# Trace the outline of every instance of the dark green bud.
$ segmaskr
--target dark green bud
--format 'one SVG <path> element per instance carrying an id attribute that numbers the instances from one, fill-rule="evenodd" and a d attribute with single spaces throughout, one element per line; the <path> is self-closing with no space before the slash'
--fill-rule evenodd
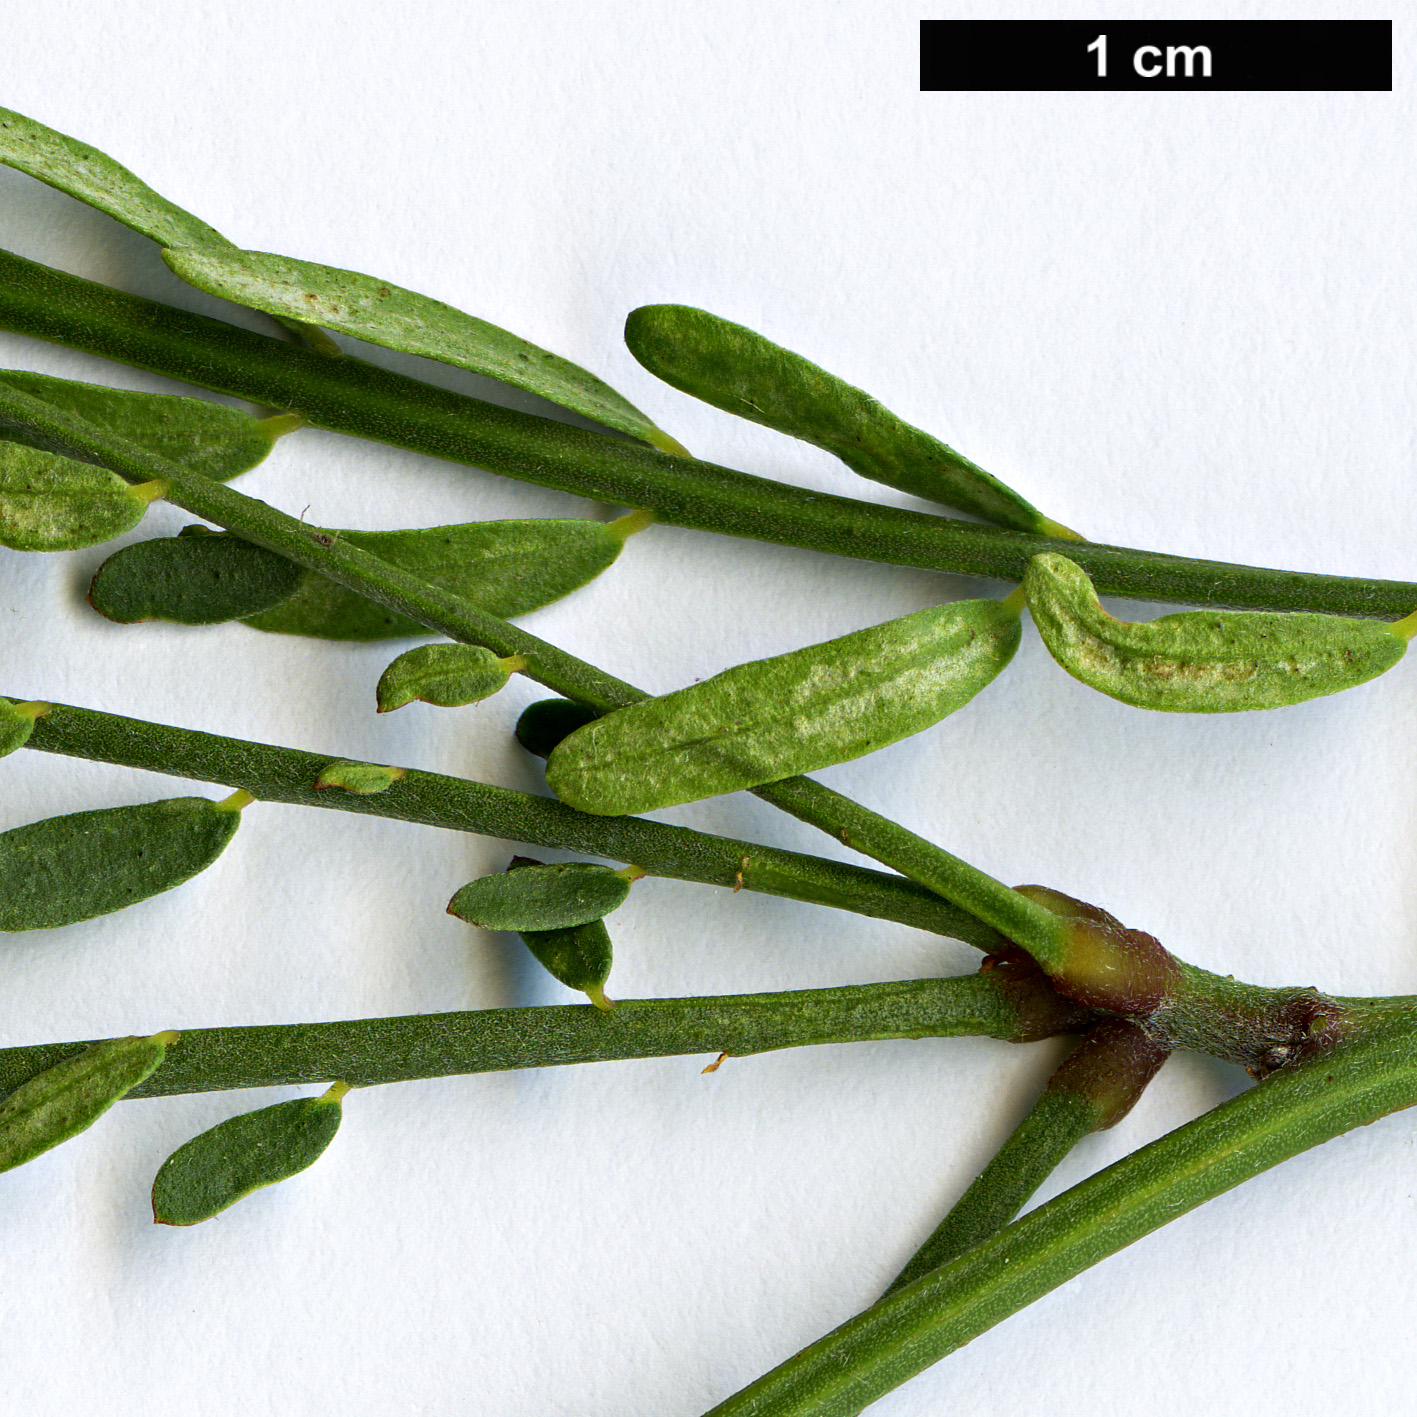
<path id="1" fill-rule="evenodd" d="M 599 715 L 592 709 L 570 700 L 553 698 L 537 701 L 523 711 L 518 720 L 515 731 L 517 740 L 525 750 L 540 758 L 548 758 L 552 750 L 565 738 L 578 729 L 595 720 Z"/>

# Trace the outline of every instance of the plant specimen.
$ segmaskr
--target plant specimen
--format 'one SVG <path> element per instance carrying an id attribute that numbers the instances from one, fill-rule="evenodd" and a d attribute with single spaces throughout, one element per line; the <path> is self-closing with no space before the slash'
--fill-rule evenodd
<path id="1" fill-rule="evenodd" d="M 526 726 L 565 805 L 401 767 L 298 752 L 18 696 L 5 710 L 6 747 L 65 753 L 222 783 L 238 795 L 58 816 L 7 833 L 1 860 L 18 930 L 75 922 L 178 885 L 217 856 L 249 801 L 271 799 L 484 831 L 624 862 L 531 864 L 463 886 L 449 908 L 470 922 L 519 933 L 559 982 L 590 994 L 592 1005 L 158 1033 L 147 1040 L 43 1043 L 0 1053 L 16 1161 L 74 1133 L 117 1098 L 303 1082 L 333 1085 L 325 1097 L 251 1113 L 182 1147 L 158 1177 L 157 1218 L 187 1224 L 310 1164 L 366 1086 L 449 1073 L 703 1051 L 728 1056 L 829 1041 L 979 1034 L 1018 1041 L 1082 1037 L 1011 1141 L 879 1303 L 716 1408 L 715 1413 L 851 1413 L 1116 1248 L 1295 1152 L 1417 1099 L 1412 1000 L 1338 998 L 1309 987 L 1262 988 L 1189 965 L 1151 936 L 1052 888 L 1008 886 L 881 814 L 801 776 L 926 729 L 1005 670 L 1017 644 L 1022 597 L 968 600 L 747 665 L 656 698 L 506 620 L 592 580 L 653 520 L 907 565 L 1024 580 L 1039 620 L 1068 625 L 1048 643 L 1085 683 L 1135 676 L 1188 688 L 1161 708 L 1264 708 L 1359 683 L 1401 657 L 1405 639 L 1367 621 L 1340 629 L 1317 613 L 1410 614 L 1417 588 L 1350 578 L 1287 574 L 1090 545 L 867 396 L 739 327 L 678 306 L 635 312 L 628 330 L 637 356 L 682 388 L 826 447 L 878 480 L 895 457 L 948 467 L 946 499 L 1004 528 L 816 495 L 697 460 L 602 381 L 504 331 L 375 278 L 234 248 L 103 157 L 14 115 L 0 114 L 0 156 L 150 234 L 184 280 L 277 318 L 288 333 L 259 334 L 111 291 L 12 257 L 0 258 L 0 323 L 273 407 L 229 439 L 258 447 L 305 425 L 360 435 L 617 502 L 623 521 L 364 532 L 316 527 L 229 487 L 194 450 L 200 414 L 16 374 L 0 382 L 2 540 L 21 551 L 82 548 L 130 531 L 162 499 L 212 526 L 121 550 L 95 576 L 90 598 L 113 620 L 226 621 L 319 638 L 376 639 L 428 629 L 456 642 L 394 658 L 378 705 L 471 703 L 524 675 L 580 708 L 541 710 Z M 944 979 L 713 999 L 609 1000 L 609 914 L 642 876 L 668 875 L 919 923 L 986 950 L 986 970 Z M 1247 1067 L 1257 1086 L 1015 1222 L 1014 1216 L 1078 1139 L 1119 1121 L 1172 1051 L 1183 1047 Z M 622 816 L 741 787 L 893 870 L 884 873 Z M 514 413 L 365 364 L 330 339 L 329 330 L 513 380 L 624 437 Z M 1126 667 L 1102 671 L 1087 651 L 1115 633 L 1068 576 L 1103 590 L 1209 606 L 1159 625 L 1145 651 L 1118 639 Z M 1255 649 L 1277 637 L 1286 656 L 1311 652 L 1323 687 L 1292 694 L 1273 665 L 1255 678 L 1219 670 L 1216 643 Z M 58 1103 L 100 1071 L 103 1083 L 81 1109 Z M 143 1066 L 109 1074 L 141 1044 Z M 920 490 L 919 467 L 895 484 Z"/>

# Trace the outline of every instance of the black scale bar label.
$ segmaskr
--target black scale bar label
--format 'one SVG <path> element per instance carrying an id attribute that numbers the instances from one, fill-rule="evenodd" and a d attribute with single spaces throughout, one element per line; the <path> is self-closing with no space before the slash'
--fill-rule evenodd
<path id="1" fill-rule="evenodd" d="M 920 90 L 925 91 L 1215 90 L 1220 91 L 1391 91 L 1391 20 L 1004 21 L 926 20 L 921 22 Z"/>

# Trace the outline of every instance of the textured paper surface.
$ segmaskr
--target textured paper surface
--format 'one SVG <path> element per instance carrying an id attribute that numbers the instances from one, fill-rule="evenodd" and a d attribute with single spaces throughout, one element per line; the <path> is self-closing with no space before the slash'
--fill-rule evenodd
<path id="1" fill-rule="evenodd" d="M 919 9 L 896 3 L 337 5 L 119 3 L 38 7 L 7 26 L 0 102 L 100 147 L 241 245 L 370 272 L 497 322 L 596 371 L 700 456 L 822 490 L 916 506 L 804 447 L 658 386 L 620 345 L 624 314 L 648 301 L 694 303 L 758 329 L 865 388 L 1096 539 L 1256 564 L 1413 578 L 1413 118 L 1401 22 L 1394 94 L 920 95 L 915 63 Z M 146 1192 L 163 1157 L 206 1125 L 294 1090 L 122 1104 L 83 1138 L 0 1180 L 0 1340 L 10 1405 L 32 1417 L 325 1412 L 693 1417 L 871 1301 L 1022 1113 L 1058 1051 L 965 1040 L 861 1045 L 736 1060 L 702 1077 L 703 1057 L 416 1083 L 351 1095 L 337 1142 L 313 1170 L 189 1232 L 151 1226 Z M 932 733 L 821 777 L 1007 880 L 1044 882 L 1098 902 L 1197 963 L 1254 980 L 1356 994 L 1417 992 L 1413 666 L 1346 695 L 1264 715 L 1152 716 L 1095 696 L 1054 668 L 1029 626 L 1015 666 L 970 707 Z M 1413 1118 L 1398 1115 L 1269 1173 L 1096 1268 L 878 1404 L 883 1417 L 1277 1410 L 1402 1411 L 1412 1386 Z M 4 940 L 0 1042 L 17 1043 L 175 1028 L 571 1001 L 507 937 L 475 933 L 442 910 L 465 879 L 504 866 L 512 845 L 346 815 L 258 805 L 217 867 L 182 889 L 100 922 Z M 243 630 L 109 625 L 82 603 L 98 550 L 4 558 L 0 691 L 539 790 L 539 769 L 509 739 L 529 683 L 465 711 L 373 714 L 374 681 L 400 645 L 318 647 Z M 524 621 L 532 631 L 654 692 L 988 585 L 657 527 L 594 586 Z M 904 929 L 765 898 L 644 880 L 615 918 L 615 998 L 808 987 L 972 970 L 972 951 Z M 375 527 L 612 510 L 387 448 L 305 431 L 236 485 L 314 523 Z M 26 177 L 0 169 L 0 244 L 56 266 L 207 313 L 231 312 L 176 282 L 148 242 Z M 0 764 L 0 828 L 50 814 L 211 788 L 23 752 Z M 1237 1070 L 1187 1055 L 1171 1062 L 1131 1118 L 1069 1159 L 1049 1195 L 1247 1085 Z M 666 812 L 670 820 L 835 856 L 835 844 L 748 797 Z M 135 388 L 174 390 L 164 379 L 1 335 L 0 362 Z M 373 351 L 376 360 L 472 390 L 474 379 Z M 1295 18 L 1328 10 L 1256 3 L 1245 15 Z M 191 518 L 159 506 L 145 532 L 174 531 Z M 1076 18 L 1043 3 L 1010 14 Z"/>

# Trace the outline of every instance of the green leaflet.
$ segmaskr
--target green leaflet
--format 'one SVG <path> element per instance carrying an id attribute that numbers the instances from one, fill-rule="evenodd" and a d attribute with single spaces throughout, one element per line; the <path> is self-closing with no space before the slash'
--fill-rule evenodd
<path id="1" fill-rule="evenodd" d="M 534 519 L 383 532 L 341 531 L 336 534 L 357 546 L 470 600 L 478 609 L 505 620 L 553 602 L 586 584 L 615 561 L 624 540 L 608 523 L 567 519 Z M 264 631 L 356 640 L 426 636 L 432 632 L 419 623 L 364 598 L 311 571 L 304 571 L 296 594 L 273 608 L 246 619 L 246 623 Z"/>
<path id="2" fill-rule="evenodd" d="M 0 371 L 0 382 L 82 418 L 96 426 L 118 434 L 141 447 L 215 481 L 227 481 L 259 464 L 269 453 L 278 437 L 301 426 L 298 416 L 284 415 L 258 419 L 240 410 L 206 400 L 177 396 L 137 393 L 15 370 Z M 43 447 L 22 430 L 4 434 L 17 442 Z"/>
<path id="3" fill-rule="evenodd" d="M 111 556 L 98 568 L 87 593 L 91 606 L 109 619 L 122 623 L 161 620 L 191 625 L 216 624 L 271 608 L 296 592 L 306 572 L 286 558 L 238 538 L 194 524 L 175 537 L 134 543 Z"/>
<path id="4" fill-rule="evenodd" d="M 657 305 L 638 308 L 627 319 L 624 338 L 632 354 L 649 371 L 672 386 L 718 408 L 824 448 L 861 476 L 1011 528 L 1047 535 L 1076 536 L 1045 517 L 1019 495 L 947 445 L 896 417 L 868 394 L 750 330 L 696 308 L 678 305 Z"/>
<path id="5" fill-rule="evenodd" d="M 164 259 L 179 277 L 202 290 L 278 316 L 310 322 L 381 346 L 433 359 L 511 384 L 668 452 L 683 453 L 682 448 L 628 401 L 591 373 L 498 327 L 435 300 L 366 275 L 271 254 L 239 250 L 197 242 L 194 249 L 164 250 Z"/>
<path id="6" fill-rule="evenodd" d="M 1227 712 L 1280 707 L 1350 688 L 1382 674 L 1403 656 L 1412 626 L 1318 614 L 1205 611 L 1180 612 L 1142 623 L 1120 622 L 1104 611 L 1086 572 L 1065 557 L 1050 553 L 1033 558 L 1024 581 L 1031 614 L 1050 653 L 1075 678 L 1106 695 L 1137 707 L 1176 712 Z"/>
<path id="7" fill-rule="evenodd" d="M 33 702 L 17 704 L 7 699 L 0 698 L 0 758 L 25 746 L 33 730 L 36 719 L 49 711 L 49 705 L 39 702 Z"/>
<path id="8" fill-rule="evenodd" d="M 484 647 L 450 643 L 417 647 L 399 656 L 386 668 L 375 689 L 379 713 L 389 712 L 416 700 L 443 707 L 455 707 L 477 702 L 496 693 L 505 686 L 515 670 L 525 666 L 526 661 L 520 657 L 502 658 Z"/>
<path id="9" fill-rule="evenodd" d="M 337 787 L 357 796 L 372 795 L 385 791 L 395 782 L 407 776 L 404 768 L 341 760 L 331 763 L 321 771 L 314 784 L 317 791 Z"/>
<path id="10" fill-rule="evenodd" d="M 211 1218 L 253 1191 L 287 1179 L 310 1167 L 330 1145 L 342 1121 L 342 1099 L 350 1087 L 339 1081 L 318 1098 L 297 1099 L 232 1117 L 185 1143 L 163 1162 L 151 1190 L 154 1221 L 162 1225 L 188 1226 Z"/>
<path id="11" fill-rule="evenodd" d="M 85 1130 L 114 1103 L 151 1074 L 164 1060 L 166 1048 L 180 1036 L 172 1030 L 147 1037 L 131 1037 L 101 1042 L 46 1069 L 11 1092 L 0 1107 L 0 1172 L 19 1166 Z"/>
<path id="12" fill-rule="evenodd" d="M 127 169 L 100 151 L 11 110 L 0 108 L 0 162 L 27 174 L 103 212 L 162 246 L 232 246 L 228 239 L 200 219 L 159 195 Z M 281 322 L 310 340 L 316 347 L 337 355 L 340 350 L 319 331 L 297 322 Z"/>
<path id="13" fill-rule="evenodd" d="M 237 618 L 262 631 L 347 640 L 370 640 L 429 635 L 426 627 L 235 536 L 190 526 L 178 537 L 139 543 L 121 550 L 101 566 L 90 589 L 90 601 L 99 612 L 122 623 L 154 619 L 207 625 Z M 587 584 L 614 562 L 624 544 L 615 524 L 573 519 L 538 519 L 479 523 L 386 532 L 340 531 L 331 533 L 467 598 L 482 610 L 503 619 L 531 612 Z"/>
<path id="14" fill-rule="evenodd" d="M 584 992 L 598 1008 L 608 1009 L 614 1006 L 605 996 L 604 987 L 613 963 L 612 941 L 602 919 L 597 919 L 578 926 L 542 931 L 521 930 L 521 938 L 532 954 L 553 977 L 566 986 Z"/>
<path id="15" fill-rule="evenodd" d="M 558 797 L 575 808 L 599 815 L 637 813 L 775 781 L 852 759 L 924 730 L 970 700 L 1010 662 L 1021 636 L 1018 616 L 997 600 L 972 600 L 936 607 L 784 655 L 740 665 L 679 691 L 616 710 L 572 733 L 550 752 L 546 780 Z"/>
<path id="16" fill-rule="evenodd" d="M 162 493 L 163 483 L 131 484 L 107 470 L 13 442 L 0 442 L 0 544 L 21 551 L 59 551 L 83 548 L 109 540 L 131 529 L 141 521 L 151 500 Z"/>
<path id="17" fill-rule="evenodd" d="M 235 832 L 241 819 L 233 798 L 223 803 L 192 797 L 75 813 L 44 820 L 0 834 L 0 931 L 16 931 L 57 927 L 109 913 L 175 887 L 213 864 Z"/>
<path id="18" fill-rule="evenodd" d="M 7 109 L 0 108 L 0 163 L 13 167 L 110 215 L 128 227 L 165 246 L 222 244 L 226 239 L 196 217 L 160 196 L 125 168 L 98 150 Z"/>
<path id="19" fill-rule="evenodd" d="M 622 905 L 631 887 L 626 874 L 595 863 L 579 862 L 547 865 L 524 858 L 515 858 L 508 872 L 479 878 L 460 889 L 449 903 L 448 912 L 470 923 L 489 929 L 521 932 L 558 930 L 599 919 Z"/>

